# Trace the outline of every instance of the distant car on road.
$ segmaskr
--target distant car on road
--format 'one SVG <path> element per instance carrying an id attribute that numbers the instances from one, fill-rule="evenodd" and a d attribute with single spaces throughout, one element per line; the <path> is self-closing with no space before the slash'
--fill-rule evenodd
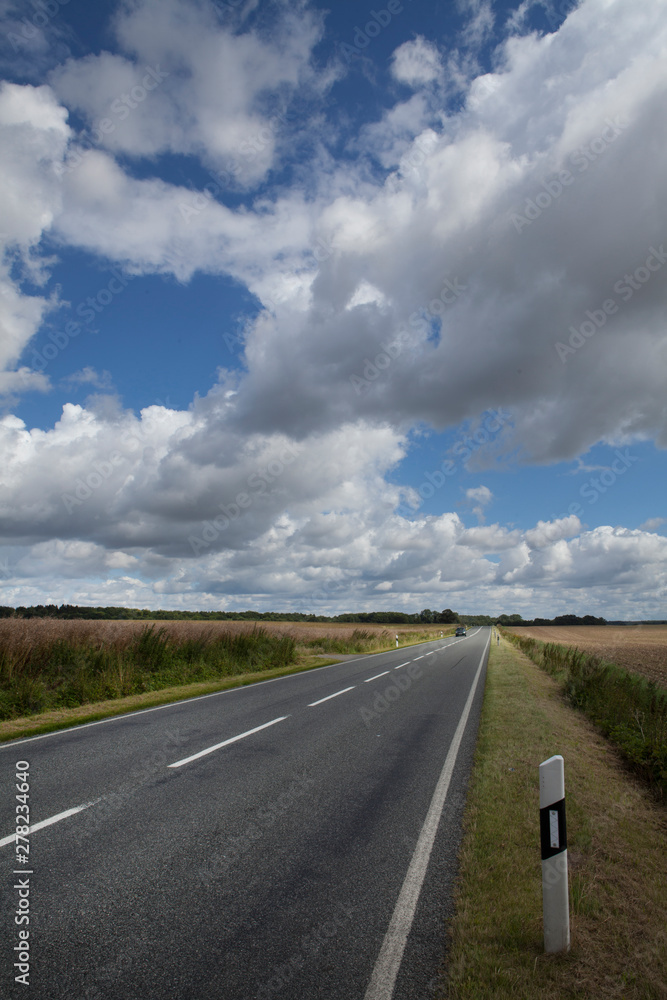
<path id="1" fill-rule="evenodd" d="M 458 636 L 466 636 L 466 630 L 465 626 L 459 626 L 456 630 L 455 635 Z"/>

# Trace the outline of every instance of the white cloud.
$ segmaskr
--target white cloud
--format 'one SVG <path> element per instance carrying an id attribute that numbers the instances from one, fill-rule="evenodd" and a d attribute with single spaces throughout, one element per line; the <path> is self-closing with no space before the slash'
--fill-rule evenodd
<path id="1" fill-rule="evenodd" d="M 532 549 L 540 549 L 551 546 L 560 541 L 576 535 L 580 533 L 582 526 L 577 516 L 572 515 L 548 522 L 540 520 L 535 528 L 525 532 L 525 539 Z"/>
<path id="2" fill-rule="evenodd" d="M 52 432 L 27 431 L 16 418 L 5 418 L 0 427 L 5 474 L 0 493 L 3 532 L 14 540 L 0 590 L 0 602 L 43 603 L 44 595 L 57 589 L 63 602 L 179 607 L 305 608 L 329 613 L 356 608 L 375 608 L 382 593 L 387 607 L 409 610 L 422 606 L 488 609 L 494 614 L 511 607 L 526 615 L 551 615 L 572 610 L 626 617 L 659 616 L 667 587 L 667 539 L 644 531 L 602 527 L 586 532 L 575 517 L 540 523 L 528 531 L 508 530 L 499 524 L 466 528 L 454 512 L 408 520 L 393 513 L 400 490 L 386 483 L 386 474 L 402 457 L 406 445 L 392 432 L 358 424 L 292 445 L 285 439 L 250 436 L 243 443 L 223 428 L 218 411 L 192 411 L 188 416 L 156 406 L 143 411 L 140 422 L 126 414 L 107 421 L 79 407 L 69 406 Z"/>
<path id="3" fill-rule="evenodd" d="M 492 493 L 486 485 L 466 490 L 466 499 L 473 504 L 472 510 L 477 517 L 480 524 L 484 522 L 484 507 L 488 505 L 494 497 Z"/>
<path id="4" fill-rule="evenodd" d="M 392 56 L 392 73 L 398 81 L 416 87 L 435 82 L 442 76 L 443 68 L 437 47 L 419 34 L 414 40 L 403 43 L 394 52 Z"/>
<path id="5" fill-rule="evenodd" d="M 493 495 L 487 486 L 479 486 L 481 487 L 471 488 L 466 491 L 466 497 L 471 500 L 482 506 L 488 505 L 493 498 Z"/>
<path id="6" fill-rule="evenodd" d="M 667 523 L 667 519 L 660 517 L 655 517 L 647 520 L 640 526 L 640 530 L 650 532 L 657 531 L 663 524 Z"/>
<path id="7" fill-rule="evenodd" d="M 385 478 L 408 450 L 408 428 L 424 423 L 442 429 L 501 406 L 513 415 L 487 454 L 545 463 L 582 454 L 595 443 L 652 437 L 664 446 L 667 343 L 664 327 L 664 209 L 667 205 L 667 128 L 663 111 L 667 85 L 667 2 L 638 7 L 629 0 L 588 0 L 551 36 L 512 37 L 497 53 L 496 70 L 470 85 L 463 114 L 449 112 L 436 88 L 398 104 L 359 137 L 356 151 L 378 157 L 392 173 L 377 181 L 360 161 L 332 164 L 321 150 L 292 189 L 269 190 L 237 210 L 224 205 L 225 182 L 209 197 L 142 172 L 140 180 L 116 157 L 184 153 L 224 171 L 255 134 L 259 144 L 237 182 L 252 187 L 280 162 L 281 131 L 271 120 L 299 88 L 325 89 L 329 76 L 312 71 L 309 56 L 322 28 L 315 14 L 285 14 L 272 37 L 224 28 L 203 4 L 146 0 L 123 7 L 115 25 L 123 50 L 66 62 L 46 87 L 4 85 L 0 93 L 1 182 L 9 194 L 0 223 L 4 238 L 0 391 L 17 391 L 19 381 L 46 389 L 44 377 L 13 371 L 56 299 L 23 292 L 17 268 L 42 281 L 50 260 L 39 255 L 43 236 L 119 263 L 133 274 L 170 273 L 187 282 L 196 270 L 232 275 L 267 307 L 246 327 L 245 373 L 221 373 L 220 384 L 185 412 L 149 406 L 140 415 L 68 405 L 53 430 L 31 430 L 13 416 L 0 421 L 0 531 L 17 546 L 12 566 L 24 583 L 3 585 L 7 603 L 25 603 L 40 590 L 34 579 L 67 578 L 70 601 L 155 603 L 162 594 L 195 605 L 248 593 L 270 606 L 318 599 L 325 608 L 377 601 L 378 587 L 404 606 L 442 597 L 444 606 L 463 602 L 554 613 L 585 592 L 593 613 L 604 603 L 630 618 L 640 594 L 648 615 L 665 598 L 665 539 L 647 532 L 605 527 L 585 532 L 575 517 L 540 523 L 522 533 L 491 524 L 466 529 L 455 513 L 406 520 L 393 513 L 404 493 Z M 393 75 L 413 87 L 440 83 L 443 63 L 434 44 L 420 37 L 395 51 Z M 86 150 L 68 127 L 66 104 L 102 131 L 97 148 Z M 472 3 L 469 42 L 483 41 L 492 21 L 488 3 Z M 150 93 L 142 82 L 148 66 L 167 74 Z M 468 492 L 481 513 L 492 494 L 481 486 Z M 100 581 L 85 592 L 77 565 Z M 563 356 L 556 345 L 571 339 L 579 345 Z"/>
<path id="8" fill-rule="evenodd" d="M 635 617 L 635 602 L 641 593 L 643 614 L 657 614 L 667 586 L 667 539 L 645 532 L 603 527 L 584 532 L 576 517 L 541 523 L 525 532 L 492 525 L 466 529 L 455 512 L 408 520 L 393 513 L 401 491 L 386 482 L 386 473 L 404 457 L 405 443 L 393 431 L 359 424 L 294 444 L 279 436 L 248 435 L 243 441 L 225 427 L 220 401 L 208 400 L 186 414 L 153 405 L 142 412 L 140 421 L 127 412 L 108 418 L 69 404 L 52 432 L 30 431 L 14 416 L 0 420 L 2 533 L 13 542 L 0 591 L 4 603 L 41 603 L 48 592 L 57 588 L 63 602 L 213 607 L 246 600 L 252 607 L 307 607 L 330 611 L 377 606 L 377 595 L 384 592 L 391 607 L 409 609 L 419 605 L 500 608 L 512 606 L 527 614 L 552 614 L 584 606 L 592 612 Z"/>
<path id="9" fill-rule="evenodd" d="M 463 38 L 467 45 L 478 49 L 489 37 L 493 29 L 495 18 L 491 0 L 458 0 L 458 6 L 470 16 L 463 32 Z"/>
<path id="10" fill-rule="evenodd" d="M 504 443 L 529 459 L 547 461 L 573 457 L 599 440 L 622 440 L 635 435 L 667 440 L 661 397 L 667 368 L 667 347 L 662 320 L 662 270 L 634 291 L 626 282 L 665 241 L 656 205 L 667 201 L 663 97 L 666 89 L 664 0 L 640 12 L 627 0 L 614 0 L 614 16 L 598 17 L 599 0 L 588 0 L 554 35 L 508 39 L 500 69 L 485 78 L 484 88 L 462 117 L 446 117 L 442 134 L 426 129 L 401 155 L 400 168 L 381 185 L 369 183 L 354 166 L 319 175 L 314 199 L 294 190 L 257 203 L 251 211 L 232 211 L 217 201 L 159 181 L 130 179 L 106 152 L 90 151 L 63 181 L 63 207 L 54 228 L 66 242 L 123 262 L 133 273 L 172 270 L 184 281 L 197 269 L 229 273 L 278 307 L 247 330 L 249 376 L 239 387 L 236 412 L 245 425 L 251 411 L 254 427 L 278 425 L 289 434 L 301 427 L 317 387 L 319 429 L 363 416 L 372 421 L 426 422 L 442 428 L 476 416 L 481 405 L 512 408 L 515 438 Z M 411 348 L 359 397 L 350 378 L 405 328 Z M 299 359 L 288 404 L 284 402 L 282 362 L 287 344 Z M 360 283 L 376 288 L 380 305 L 344 310 Z M 590 336 L 571 332 L 592 321 L 588 314 L 604 317 L 604 328 Z M 556 346 L 574 336 L 580 346 L 563 360 Z M 426 339 L 429 321 L 439 327 L 439 339 Z M 562 185 L 557 172 L 567 169 L 570 179 Z M 594 23 L 597 48 L 588 50 Z M 599 311 L 612 300 L 613 315 Z M 619 370 L 624 378 L 609 392 Z M 460 290 L 453 296 L 443 281 Z"/>
<path id="11" fill-rule="evenodd" d="M 0 227 L 5 247 L 15 245 L 25 251 L 38 243 L 44 230 L 49 228 L 59 208 L 59 187 L 54 166 L 60 163 L 70 135 L 67 119 L 67 111 L 59 105 L 49 87 L 22 86 L 5 82 L 0 85 L 0 148 L 2 152 L 0 174 L 3 190 L 2 206 L 0 210 Z"/>
<path id="12" fill-rule="evenodd" d="M 63 379 L 63 383 L 71 387 L 86 385 L 90 385 L 96 388 L 107 390 L 111 388 L 112 382 L 110 373 L 106 370 L 100 373 L 90 366 L 86 366 L 79 371 L 73 373 Z"/>
<path id="13" fill-rule="evenodd" d="M 227 172 L 230 182 L 249 187 L 259 182 L 273 165 L 281 136 L 290 132 L 288 107 L 296 88 L 307 82 L 314 92 L 322 83 L 310 68 L 310 52 L 322 34 L 320 19 L 314 11 L 284 9 L 271 30 L 263 36 L 256 30 L 235 30 L 220 23 L 212 6 L 180 0 L 144 0 L 122 8 L 116 19 L 116 35 L 126 56 L 106 52 L 69 61 L 52 74 L 52 85 L 65 104 L 85 114 L 93 142 L 111 151 L 143 156 L 167 152 L 195 155 L 208 165 Z"/>
<path id="14" fill-rule="evenodd" d="M 70 133 L 66 123 L 67 113 L 57 102 L 48 87 L 20 86 L 4 82 L 0 86 L 0 184 L 3 192 L 0 213 L 0 371 L 13 368 L 31 339 L 39 329 L 45 316 L 57 303 L 57 294 L 46 297 L 22 292 L 17 270 L 39 285 L 43 280 L 43 269 L 35 252 L 44 232 L 49 229 L 61 207 L 61 195 L 54 167 L 61 163 Z M 5 371 L 0 378 L 0 392 L 11 395 L 27 388 L 46 388 L 45 379 L 24 370 L 20 372 Z"/>

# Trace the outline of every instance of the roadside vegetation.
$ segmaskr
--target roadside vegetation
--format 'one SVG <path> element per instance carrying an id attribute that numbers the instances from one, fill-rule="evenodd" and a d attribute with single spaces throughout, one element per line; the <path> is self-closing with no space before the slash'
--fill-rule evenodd
<path id="1" fill-rule="evenodd" d="M 331 634 L 303 640 L 304 647 L 313 652 L 341 654 L 367 653 L 396 648 L 396 635 L 399 647 L 432 640 L 441 636 L 451 635 L 454 631 L 453 627 L 446 626 L 441 629 L 435 628 L 416 630 L 391 630 L 384 629 L 376 631 L 355 628 L 351 634 Z"/>
<path id="2" fill-rule="evenodd" d="M 512 628 L 508 630 L 519 636 L 536 639 L 541 642 L 573 647 L 598 656 L 607 662 L 612 663 L 632 672 L 639 673 L 667 689 L 667 625 L 654 624 L 626 625 L 608 625 L 604 626 L 566 626 L 552 627 L 544 626 Z"/>
<path id="3" fill-rule="evenodd" d="M 530 637 L 508 634 L 507 638 L 554 678 L 561 686 L 571 704 L 585 713 L 620 751 L 628 764 L 648 783 L 659 798 L 667 802 L 667 690 L 642 676 L 605 661 L 598 655 L 553 643 L 544 643 Z"/>
<path id="4" fill-rule="evenodd" d="M 11 739 L 209 693 L 322 666 L 339 655 L 372 653 L 395 648 L 397 633 L 400 647 L 431 640 L 454 630 L 446 626 L 404 626 L 392 630 L 377 624 L 361 628 L 353 624 L 298 622 L 239 622 L 167 621 L 162 622 L 61 620 L 35 617 L 31 619 L 6 618 L 0 622 L 0 740 Z"/>
<path id="5" fill-rule="evenodd" d="M 643 784 L 635 779 L 593 724 L 568 704 L 557 681 L 505 640 L 492 645 L 474 767 L 467 798 L 454 917 L 451 923 L 444 996 L 449 1000 L 561 1000 L 572 998 L 604 1000 L 663 1000 L 667 995 L 667 885 L 666 811 Z M 567 954 L 544 955 L 539 818 L 539 763 L 558 752 L 564 756 L 570 892 L 571 948 Z"/>
<path id="6" fill-rule="evenodd" d="M 240 633 L 203 631 L 197 636 L 179 636 L 177 632 L 153 625 L 147 626 L 136 632 L 117 635 L 110 641 L 93 627 L 63 638 L 47 625 L 39 634 L 25 635 L 16 630 L 0 646 L 0 720 L 44 712 L 56 708 L 69 708 L 107 699 L 114 699 L 164 688 L 285 666 L 296 660 L 296 641 L 288 635 L 272 635 L 260 628 Z"/>

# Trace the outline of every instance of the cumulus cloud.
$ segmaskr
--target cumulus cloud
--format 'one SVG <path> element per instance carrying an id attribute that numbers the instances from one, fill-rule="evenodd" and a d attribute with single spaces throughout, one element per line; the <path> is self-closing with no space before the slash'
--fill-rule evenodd
<path id="1" fill-rule="evenodd" d="M 577 516 L 571 514 L 570 516 L 556 519 L 550 522 L 538 521 L 536 527 L 527 531 L 525 535 L 526 542 L 535 550 L 551 546 L 560 541 L 577 535 L 581 532 L 582 526 Z"/>
<path id="2" fill-rule="evenodd" d="M 385 184 L 356 198 L 341 196 L 323 206 L 319 224 L 336 253 L 323 263 L 313 285 L 310 311 L 286 309 L 282 322 L 260 323 L 248 338 L 265 364 L 252 366 L 244 395 L 257 420 L 275 409 L 281 374 L 272 387 L 271 371 L 280 369 L 278 355 L 288 342 L 312 386 L 323 354 L 334 341 L 350 354 L 347 372 L 340 364 L 335 394 L 320 386 L 319 421 L 335 421 L 346 406 L 372 419 L 424 420 L 440 429 L 478 413 L 481 402 L 511 408 L 516 422 L 513 442 L 527 460 L 548 461 L 572 458 L 599 440 L 620 440 L 632 434 L 666 440 L 662 394 L 667 362 L 667 344 L 661 318 L 665 279 L 663 230 L 652 205 L 665 203 L 664 119 L 658 111 L 666 89 L 664 3 L 637 17 L 635 6 L 616 1 L 612 17 L 598 18 L 598 3 L 588 3 L 571 15 L 557 34 L 510 39 L 502 51 L 502 67 L 476 96 L 465 117 L 449 116 L 440 135 L 430 130 L 415 141 Z M 401 363 L 392 364 L 359 395 L 350 381 L 382 347 L 402 336 Z M 384 294 L 383 304 L 338 312 L 340 299 L 347 301 L 361 278 Z M 296 415 L 307 402 L 299 383 L 291 397 L 295 414 L 282 407 L 286 430 L 296 426 Z M 595 57 L 588 50 L 591 36 L 597 39 Z"/>
<path id="3" fill-rule="evenodd" d="M 79 371 L 73 373 L 63 379 L 65 385 L 73 388 L 77 386 L 89 385 L 99 389 L 107 390 L 111 388 L 112 382 L 110 373 L 106 370 L 100 373 L 90 366 L 86 366 Z"/>
<path id="4" fill-rule="evenodd" d="M 414 40 L 405 42 L 395 50 L 392 56 L 392 73 L 398 81 L 416 87 L 436 81 L 442 76 L 443 68 L 437 47 L 428 41 L 422 36 L 417 36 Z"/>
<path id="5" fill-rule="evenodd" d="M 662 390 L 667 369 L 667 342 L 661 317 L 666 272 L 661 215 L 653 206 L 666 202 L 665 123 L 661 110 L 666 88 L 664 0 L 638 12 L 627 0 L 615 0 L 613 16 L 598 17 L 599 0 L 588 0 L 553 35 L 510 37 L 498 54 L 499 69 L 476 88 L 462 115 L 445 115 L 439 132 L 429 127 L 407 145 L 398 166 L 383 183 L 371 185 L 353 165 L 346 169 L 348 193 L 340 193 L 342 169 L 318 176 L 315 198 L 284 192 L 249 211 L 227 209 L 216 196 L 193 193 L 155 179 L 133 180 L 105 151 L 90 150 L 63 180 L 64 208 L 53 227 L 69 243 L 125 263 L 134 273 L 171 270 L 184 281 L 198 268 L 233 274 L 269 306 L 246 335 L 249 375 L 239 390 L 235 419 L 265 430 L 277 420 L 285 434 L 302 433 L 305 412 L 321 431 L 360 416 L 372 422 L 426 422 L 440 429 L 476 415 L 482 405 L 512 408 L 515 438 L 506 444 L 531 461 L 571 459 L 597 441 L 640 436 L 666 441 Z M 392 364 L 360 394 L 354 378 L 386 343 L 402 343 L 400 364 Z M 377 299 L 345 309 L 362 282 L 378 290 Z M 288 402 L 284 392 L 284 354 L 297 357 Z"/>
<path id="6" fill-rule="evenodd" d="M 481 487 L 471 488 L 466 490 L 466 500 L 471 503 L 473 512 L 477 517 L 479 522 L 483 524 L 484 518 L 484 508 L 493 500 L 493 495 L 487 486 L 479 486 Z"/>
<path id="7" fill-rule="evenodd" d="M 585 590 L 594 614 L 606 600 L 630 618 L 640 592 L 648 615 L 665 599 L 666 540 L 648 531 L 605 527 L 585 532 L 575 517 L 543 522 L 522 532 L 483 523 L 467 530 L 456 514 L 402 518 L 396 511 L 404 492 L 387 479 L 409 449 L 409 429 L 417 424 L 443 429 L 501 407 L 512 415 L 486 454 L 541 464 L 576 457 L 596 443 L 648 438 L 667 444 L 664 401 L 667 361 L 664 303 L 667 262 L 663 224 L 667 199 L 667 25 L 665 0 L 638 8 L 631 0 L 587 0 L 551 35 L 512 36 L 496 51 L 495 71 L 468 83 L 462 110 L 453 111 L 438 90 L 398 104 L 357 138 L 357 158 L 334 165 L 321 149 L 293 187 L 264 187 L 290 126 L 278 119 L 299 90 L 324 91 L 331 77 L 310 64 L 322 23 L 305 6 L 292 16 L 283 7 L 274 34 L 223 24 L 205 4 L 143 0 L 122 7 L 114 25 L 122 51 L 68 60 L 53 73 L 50 87 L 3 85 L 0 95 L 3 188 L 12 193 L 3 210 L 1 392 L 48 385 L 20 359 L 57 297 L 23 290 L 19 272 L 39 283 L 50 267 L 42 236 L 120 264 L 129 274 L 171 273 L 185 283 L 197 271 L 231 275 L 258 297 L 260 312 L 247 320 L 242 371 L 227 373 L 185 412 L 152 405 L 136 416 L 118 406 L 68 405 L 52 430 L 31 430 L 14 415 L 0 421 L 0 532 L 11 545 L 4 600 L 26 602 L 41 589 L 34 579 L 65 578 L 70 601 L 113 603 L 219 602 L 229 595 L 253 594 L 267 605 L 377 606 L 377 595 L 404 608 L 441 595 L 444 604 L 563 612 Z M 127 166 L 127 160 L 170 152 L 192 156 L 218 179 L 199 192 Z M 395 79 L 426 91 L 441 78 L 443 64 L 435 44 L 420 37 L 397 48 L 392 65 Z M 470 43 L 486 39 L 492 17 L 489 3 L 471 2 Z M 88 141 L 68 124 L 68 109 L 85 117 Z M 492 494 L 480 486 L 468 492 L 481 514 Z M 385 166 L 379 178 L 365 169 L 365 153 Z M 85 369 L 77 380 L 104 388 L 107 383 Z M 241 207 L 226 196 L 240 185 L 247 190 Z M 243 159 L 243 147 L 256 138 L 254 154 Z M 82 601 L 86 576 L 97 581 Z"/>
<path id="8" fill-rule="evenodd" d="M 475 502 L 482 507 L 488 505 L 493 498 L 493 495 L 487 486 L 479 486 L 481 487 L 471 488 L 466 491 L 466 497 L 470 500 Z"/>
<path id="9" fill-rule="evenodd" d="M 45 380 L 27 370 L 12 371 L 28 344 L 40 327 L 46 314 L 57 305 L 57 294 L 46 296 L 24 293 L 20 275 L 38 285 L 43 283 L 45 262 L 36 254 L 42 235 L 52 224 L 61 207 L 61 193 L 54 167 L 62 163 L 70 132 L 66 122 L 68 112 L 61 107 L 48 87 L 21 86 L 3 82 L 0 86 L 0 181 L 3 193 L 0 209 L 0 371 L 0 392 L 11 393 L 27 388 L 45 388 Z"/>
<path id="10" fill-rule="evenodd" d="M 143 157 L 167 152 L 195 155 L 208 165 L 224 171 L 230 183 L 250 187 L 262 179 L 273 164 L 280 138 L 291 131 L 288 108 L 295 89 L 307 82 L 315 91 L 322 82 L 310 68 L 311 50 L 322 34 L 321 18 L 302 4 L 291 11 L 284 7 L 269 32 L 221 22 L 212 4 L 180 0 L 144 0 L 123 6 L 115 19 L 116 37 L 125 55 L 106 52 L 68 61 L 52 73 L 52 86 L 64 103 L 84 114 L 89 125 L 89 141 L 111 151 Z"/>
<path id="11" fill-rule="evenodd" d="M 380 594 L 383 606 L 409 610 L 424 604 L 499 610 L 510 606 L 527 615 L 564 613 L 574 607 L 635 617 L 639 601 L 643 616 L 659 615 L 667 587 L 667 539 L 644 531 L 605 527 L 584 531 L 576 517 L 563 518 L 522 531 L 497 524 L 466 528 L 455 512 L 409 519 L 395 513 L 400 488 L 387 484 L 387 473 L 404 456 L 406 443 L 389 428 L 375 429 L 359 424 L 296 444 L 281 436 L 235 438 L 222 424 L 216 429 L 211 415 L 193 409 L 188 415 L 152 406 L 137 418 L 121 410 L 112 421 L 70 404 L 52 432 L 29 431 L 15 418 L 5 418 L 0 425 L 2 451 L 9 459 L 0 489 L 1 533 L 12 542 L 0 586 L 0 598 L 6 603 L 42 603 L 53 590 L 67 602 L 202 607 L 306 608 L 331 613 L 351 607 L 377 609 Z"/>
<path id="12" fill-rule="evenodd" d="M 640 526 L 640 530 L 650 532 L 657 531 L 663 524 L 667 523 L 667 519 L 660 517 L 655 517 L 647 520 Z"/>

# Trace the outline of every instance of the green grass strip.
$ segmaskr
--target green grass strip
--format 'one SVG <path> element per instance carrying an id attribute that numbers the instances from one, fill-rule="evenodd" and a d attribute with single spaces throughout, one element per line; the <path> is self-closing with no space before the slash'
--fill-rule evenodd
<path id="1" fill-rule="evenodd" d="M 475 762 L 466 805 L 455 915 L 450 928 L 446 997 L 450 1000 L 559 1000 L 563 998 L 657 1000 L 666 996 L 667 973 L 665 812 L 643 785 L 634 779 L 592 724 L 566 703 L 556 682 L 506 642 L 491 649 Z M 539 821 L 539 763 L 557 752 L 565 758 L 572 949 L 567 955 L 544 956 Z"/>
<path id="2" fill-rule="evenodd" d="M 640 675 L 608 662 L 593 654 L 583 652 L 575 648 L 552 643 L 544 643 L 529 637 L 506 634 L 507 638 L 560 683 L 570 703 L 585 713 L 620 751 L 633 770 L 647 781 L 660 800 L 667 801 L 667 691 Z"/>

